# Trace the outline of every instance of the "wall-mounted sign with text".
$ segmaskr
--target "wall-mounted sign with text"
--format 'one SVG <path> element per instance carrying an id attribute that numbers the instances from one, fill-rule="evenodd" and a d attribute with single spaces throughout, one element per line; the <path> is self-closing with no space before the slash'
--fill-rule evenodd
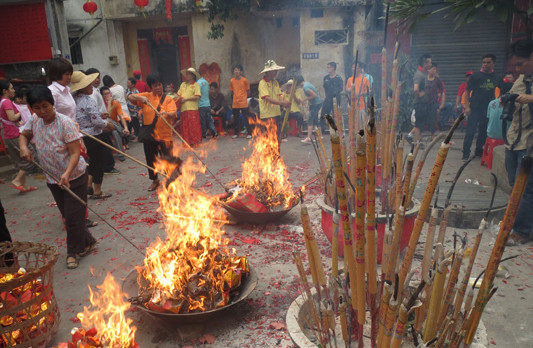
<path id="1" fill-rule="evenodd" d="M 307 52 L 309 53 L 302 53 L 302 59 L 319 59 L 319 53 L 317 52 L 310 52 L 312 53 Z"/>

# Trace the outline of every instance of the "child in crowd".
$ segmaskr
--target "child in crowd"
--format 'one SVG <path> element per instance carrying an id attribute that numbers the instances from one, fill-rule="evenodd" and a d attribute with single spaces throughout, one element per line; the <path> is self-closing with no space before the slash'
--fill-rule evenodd
<path id="1" fill-rule="evenodd" d="M 124 114 L 120 103 L 114 99 L 109 88 L 107 87 L 101 87 L 100 92 L 103 98 L 106 105 L 109 116 L 115 128 L 112 132 L 112 136 L 115 142 L 115 147 L 120 151 L 124 151 L 127 147 L 129 131 L 127 126 L 127 122 L 130 118 L 125 115 Z M 121 161 L 125 161 L 125 157 L 120 153 L 117 158 Z"/>
<path id="2" fill-rule="evenodd" d="M 251 138 L 252 129 L 249 124 L 248 119 L 248 108 L 247 99 L 250 93 L 250 88 L 249 81 L 243 75 L 243 67 L 240 65 L 234 65 L 233 72 L 235 77 L 230 80 L 230 89 L 232 97 L 233 123 L 235 133 L 232 138 L 237 138 L 242 130 L 241 116 L 242 114 L 242 121 L 247 131 L 247 138 Z"/>

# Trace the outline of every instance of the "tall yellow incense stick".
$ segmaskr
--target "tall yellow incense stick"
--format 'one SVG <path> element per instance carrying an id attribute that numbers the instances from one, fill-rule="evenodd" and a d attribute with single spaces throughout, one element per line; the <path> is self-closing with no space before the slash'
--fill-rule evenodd
<path id="1" fill-rule="evenodd" d="M 391 283 L 385 283 L 383 286 L 380 309 L 379 329 L 377 343 L 378 341 L 378 347 L 381 347 L 381 344 L 385 330 L 385 325 L 386 317 L 388 312 L 389 302 L 392 296 L 393 292 Z"/>
<path id="2" fill-rule="evenodd" d="M 425 163 L 425 161 L 429 152 L 433 146 L 443 139 L 444 139 L 445 135 L 444 133 L 439 133 L 426 148 L 422 155 L 422 156 L 419 160 L 415 173 L 411 181 L 409 192 L 409 196 L 408 194 L 407 199 L 408 202 L 412 199 L 414 191 L 420 174 L 423 167 Z M 420 144 L 420 142 L 417 146 L 418 149 Z"/>
<path id="3" fill-rule="evenodd" d="M 365 256 L 368 267 L 367 279 L 368 281 L 368 290 L 371 295 L 377 295 L 377 255 L 376 232 L 375 207 L 375 190 L 376 149 L 376 139 L 375 116 L 375 110 L 373 106 L 373 98 L 371 104 L 371 108 L 369 114 L 369 121 L 367 127 L 367 140 L 366 147 L 367 163 L 366 167 L 367 189 L 366 242 L 367 248 Z"/>
<path id="4" fill-rule="evenodd" d="M 429 274 L 433 253 L 434 239 L 434 235 L 436 224 L 438 217 L 438 209 L 435 207 L 433 207 L 431 213 L 430 220 L 426 237 L 424 253 L 422 265 L 422 277 L 426 283 L 429 282 Z"/>
<path id="5" fill-rule="evenodd" d="M 443 143 L 442 143 L 436 158 L 432 170 L 416 220 L 402 264 L 399 275 L 400 284 L 404 285 L 403 283 L 407 274 L 411 268 L 412 262 L 416 248 L 428 211 L 432 199 L 450 147 L 449 143 L 454 132 L 457 127 L 464 118 L 464 114 L 461 114 L 455 122 Z"/>
<path id="6" fill-rule="evenodd" d="M 444 285 L 446 278 L 447 269 L 451 259 L 444 259 L 438 266 L 437 273 L 436 273 L 432 289 L 428 312 L 426 318 L 423 337 L 424 342 L 427 342 L 431 340 L 435 337 L 437 321 L 440 310 L 442 298 L 442 294 L 444 289 Z"/>
<path id="7" fill-rule="evenodd" d="M 366 177 L 365 173 L 366 167 L 366 146 L 364 136 L 364 132 L 361 130 L 357 136 L 356 169 L 356 176 L 355 184 L 356 188 L 355 223 L 355 246 L 356 269 L 357 285 L 357 313 L 359 325 L 363 325 L 365 321 L 366 309 L 366 295 L 365 272 L 365 185 Z"/>
<path id="8" fill-rule="evenodd" d="M 313 279 L 313 283 L 321 287 L 326 286 L 326 282 L 325 275 L 318 248 L 314 234 L 312 228 L 308 211 L 306 205 L 303 200 L 300 205 L 301 209 L 301 214 L 302 226 L 304 231 L 306 247 L 308 252 L 308 256 L 311 272 Z"/>
<path id="9" fill-rule="evenodd" d="M 522 160 L 520 168 L 516 178 L 503 221 L 497 238 L 487 265 L 486 271 L 478 293 L 472 313 L 469 319 L 465 340 L 467 344 L 471 344 L 479 323 L 483 309 L 487 302 L 492 289 L 494 278 L 511 232 L 521 199 L 524 191 L 527 184 L 533 163 L 533 157 L 526 156 Z"/>
<path id="10" fill-rule="evenodd" d="M 457 324 L 461 309 L 471 273 L 479 247 L 482 236 L 484 231 L 486 227 L 486 220 L 483 218 L 479 226 L 473 246 L 469 258 L 469 262 L 464 274 L 462 282 L 455 299 L 453 318 Z"/>
<path id="11" fill-rule="evenodd" d="M 307 297 L 310 304 L 312 315 L 317 329 L 319 334 L 319 338 L 320 342 L 324 345 L 326 341 L 321 333 L 323 332 L 321 323 L 318 314 L 318 310 L 317 310 L 315 301 L 311 293 L 310 287 L 308 283 L 306 274 L 304 270 L 303 263 L 301 259 L 301 255 L 297 252 L 294 252 L 293 255 L 299 274 L 305 292 Z"/>
<path id="12" fill-rule="evenodd" d="M 455 287 L 457 283 L 458 278 L 463 259 L 464 251 L 465 250 L 461 249 L 457 253 L 455 257 L 451 272 L 450 273 L 444 294 L 444 299 L 437 323 L 437 325 L 442 325 L 445 319 L 448 315 L 448 311 L 453 305 L 453 301 L 455 297 L 456 288 Z"/>
<path id="13" fill-rule="evenodd" d="M 332 276 L 333 278 L 337 277 L 339 273 L 338 270 L 338 245 L 339 223 L 339 215 L 337 211 L 335 210 L 333 214 L 333 225 L 332 230 L 333 228 L 332 247 Z"/>
<path id="14" fill-rule="evenodd" d="M 356 302 L 356 291 L 357 287 L 356 280 L 356 269 L 355 265 L 353 244 L 352 237 L 352 232 L 350 224 L 350 217 L 346 193 L 346 188 L 344 178 L 344 170 L 342 160 L 339 135 L 331 130 L 330 140 L 331 140 L 333 162 L 335 173 L 335 179 L 337 187 L 337 191 L 342 229 L 344 236 L 344 246 L 345 268 L 348 268 L 350 283 L 352 307 L 357 309 Z"/>

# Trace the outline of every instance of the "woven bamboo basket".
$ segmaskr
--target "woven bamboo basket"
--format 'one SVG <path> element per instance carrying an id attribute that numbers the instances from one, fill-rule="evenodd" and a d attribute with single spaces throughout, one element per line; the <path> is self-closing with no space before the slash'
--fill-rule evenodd
<path id="1" fill-rule="evenodd" d="M 0 246 L 0 280 L 4 274 L 14 274 L 21 268 L 25 269 L 26 273 L 19 277 L 8 280 L 4 278 L 0 285 L 0 347 L 15 347 L 19 348 L 34 347 L 46 347 L 57 333 L 60 319 L 59 312 L 53 289 L 53 268 L 59 255 L 56 248 L 42 244 L 30 242 L 2 242 Z"/>

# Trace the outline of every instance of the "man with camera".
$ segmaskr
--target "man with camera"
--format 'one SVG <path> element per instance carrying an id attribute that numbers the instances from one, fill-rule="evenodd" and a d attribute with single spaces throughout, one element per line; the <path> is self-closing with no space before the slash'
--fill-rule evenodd
<path id="1" fill-rule="evenodd" d="M 511 63 L 520 75 L 509 92 L 500 98 L 504 108 L 502 118 L 507 119 L 510 124 L 506 134 L 506 154 L 505 161 L 510 186 L 513 186 L 523 157 L 533 155 L 533 98 L 531 87 L 533 76 L 533 39 L 523 39 L 510 46 Z M 533 219 L 528 216 L 533 206 L 533 175 L 530 175 L 519 208 L 508 245 L 524 244 L 531 240 L 530 234 L 533 229 Z"/>

